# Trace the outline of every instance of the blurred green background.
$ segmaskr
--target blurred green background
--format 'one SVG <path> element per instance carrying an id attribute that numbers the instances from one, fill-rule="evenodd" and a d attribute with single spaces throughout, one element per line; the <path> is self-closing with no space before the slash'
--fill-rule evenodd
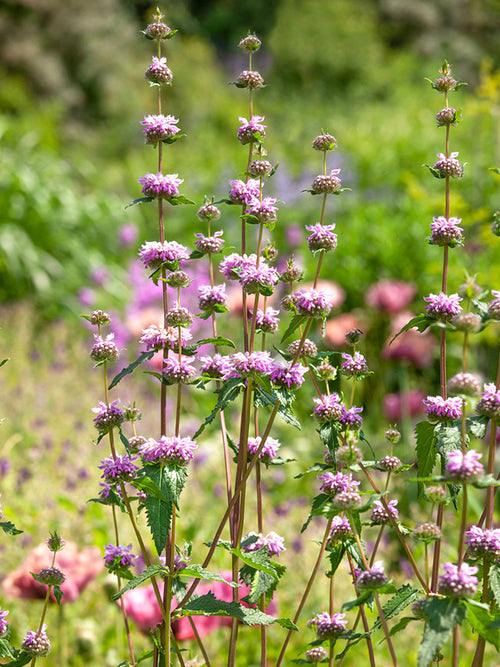
<path id="1" fill-rule="evenodd" d="M 246 93 L 228 85 L 247 64 L 236 43 L 252 29 L 264 40 L 253 62 L 270 86 L 258 92 L 255 112 L 266 116 L 269 158 L 281 164 L 268 191 L 284 201 L 276 231 L 277 245 L 285 241 L 285 227 L 315 223 L 316 199 L 302 192 L 321 169 L 310 141 L 322 128 L 337 136 L 339 146 L 329 167 L 342 167 L 344 184 L 353 191 L 335 199 L 333 217 L 339 233 L 339 247 L 326 270 L 347 290 L 346 310 L 361 304 L 367 286 L 383 276 L 411 280 L 419 276 L 421 295 L 436 289 L 437 255 L 425 242 L 432 216 L 443 214 L 442 187 L 421 164 L 435 162 L 435 153 L 444 150 L 444 129 L 435 127 L 434 116 L 444 101 L 424 79 L 435 78 L 444 59 L 453 64 L 456 77 L 469 83 L 451 98 L 452 104 L 463 109 L 464 121 L 452 134 L 452 147 L 467 164 L 464 179 L 452 186 L 452 214 L 462 217 L 468 239 L 459 261 L 452 262 L 450 290 L 463 281 L 463 268 L 487 275 L 491 284 L 500 284 L 498 267 L 492 260 L 491 218 L 498 202 L 499 177 L 487 168 L 500 165 L 499 144 L 500 83 L 499 0 L 333 0 L 280 0 L 255 2 L 175 0 L 161 7 L 169 24 L 180 31 L 165 49 L 175 82 L 166 95 L 165 112 L 177 115 L 187 137 L 167 150 L 165 172 L 178 172 L 184 180 L 183 193 L 201 205 L 204 195 L 225 197 L 229 179 L 239 177 L 245 165 L 244 149 L 234 140 L 239 115 L 248 115 Z M 152 18 L 155 3 L 117 0 L 18 0 L 5 2 L 0 12 L 0 134 L 2 142 L 0 181 L 0 302 L 34 297 L 44 318 L 81 311 L 80 300 L 96 298 L 101 306 L 125 302 L 129 296 L 125 269 L 142 241 L 157 238 L 154 218 L 149 207 L 123 208 L 141 193 L 136 179 L 156 167 L 153 149 L 144 146 L 139 123 L 145 113 L 154 113 L 154 93 L 142 79 L 153 49 L 140 32 Z M 169 211 L 168 236 L 191 244 L 197 225 L 195 207 L 183 206 Z M 139 229 L 136 243 L 123 243 L 123 225 Z M 227 229 L 234 225 L 230 211 L 221 224 Z"/>

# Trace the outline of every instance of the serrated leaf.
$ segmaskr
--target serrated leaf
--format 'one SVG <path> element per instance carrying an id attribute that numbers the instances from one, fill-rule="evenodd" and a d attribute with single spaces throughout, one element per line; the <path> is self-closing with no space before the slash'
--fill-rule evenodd
<path id="1" fill-rule="evenodd" d="M 382 608 L 385 619 L 387 620 L 399 614 L 420 596 L 419 590 L 414 588 L 409 584 L 404 584 L 396 593 L 393 597 L 384 604 Z M 373 629 L 379 629 L 382 625 L 379 618 L 377 619 L 374 624 Z"/>
<path id="2" fill-rule="evenodd" d="M 328 518 L 337 514 L 339 510 L 331 505 L 331 497 L 326 495 L 327 494 L 319 493 L 313 500 L 309 516 L 301 529 L 301 533 L 305 531 L 314 516 L 324 516 Z"/>
<path id="3" fill-rule="evenodd" d="M 210 571 L 197 564 L 190 563 L 189 565 L 178 572 L 178 577 L 183 577 L 188 576 L 208 581 L 217 581 L 222 582 L 233 588 L 240 587 L 237 582 L 228 581 L 219 574 Z"/>
<path id="4" fill-rule="evenodd" d="M 128 204 L 124 207 L 126 209 L 130 207 L 138 204 L 147 203 L 154 201 L 154 197 L 141 197 L 134 200 Z"/>
<path id="5" fill-rule="evenodd" d="M 328 464 L 321 463 L 316 463 L 314 464 L 304 471 L 298 474 L 293 478 L 298 479 L 299 479 L 310 473 L 315 472 L 322 472 L 325 470 L 329 469 L 330 466 L 326 465 Z"/>
<path id="6" fill-rule="evenodd" d="M 188 601 L 182 611 L 182 615 L 225 616 L 237 618 L 245 625 L 262 625 L 266 626 L 276 623 L 285 628 L 289 629 L 298 630 L 297 626 L 289 619 L 275 618 L 257 609 L 244 607 L 243 605 L 233 602 L 227 602 L 216 598 L 212 592 Z"/>
<path id="7" fill-rule="evenodd" d="M 116 386 L 125 376 L 133 372 L 134 369 L 145 361 L 153 358 L 155 351 L 149 351 L 147 352 L 142 352 L 138 358 L 133 362 L 119 372 L 113 379 L 111 383 L 108 388 L 110 390 Z"/>
<path id="8" fill-rule="evenodd" d="M 471 484 L 476 488 L 486 488 L 492 486 L 500 486 L 500 480 L 489 474 L 482 477 L 475 481 Z"/>
<path id="9" fill-rule="evenodd" d="M 301 426 L 299 422 L 289 407 L 281 402 L 276 394 L 266 391 L 258 385 L 256 385 L 254 391 L 254 404 L 256 407 L 271 406 L 275 406 L 276 402 L 279 401 L 278 414 L 285 422 L 300 430 Z"/>
<path id="10" fill-rule="evenodd" d="M 332 547 L 328 549 L 327 554 L 328 559 L 330 563 L 331 569 L 325 575 L 330 578 L 334 576 L 334 575 L 341 563 L 345 553 L 346 549 L 343 543 L 341 543 Z"/>
<path id="11" fill-rule="evenodd" d="M 433 661 L 437 653 L 449 638 L 456 625 L 462 623 L 466 616 L 467 608 L 463 601 L 450 598 L 444 598 L 432 597 L 425 602 L 424 609 L 428 619 L 424 629 L 423 638 L 418 651 L 418 667 L 428 667 Z"/>
<path id="12" fill-rule="evenodd" d="M 267 554 L 266 550 L 262 549 L 252 552 L 245 552 L 237 548 L 233 548 L 229 542 L 221 540 L 219 540 L 218 545 L 239 558 L 244 563 L 255 569 L 263 571 L 277 579 L 279 578 L 278 572 L 283 566 L 271 562 Z"/>
<path id="13" fill-rule="evenodd" d="M 434 432 L 434 426 L 428 422 L 424 421 L 418 423 L 415 428 L 417 443 L 416 447 L 417 457 L 417 466 L 419 477 L 426 477 L 432 474 L 437 459 L 436 442 Z M 422 494 L 422 485 L 419 483 L 418 495 Z"/>
<path id="14" fill-rule="evenodd" d="M 497 651 L 500 651 L 500 634 L 495 628 L 491 628 L 491 624 L 496 620 L 500 620 L 495 618 L 488 610 L 479 605 L 471 604 L 466 600 L 465 602 L 467 606 L 467 620 L 475 631 L 486 641 L 494 645 Z"/>
<path id="15" fill-rule="evenodd" d="M 144 503 L 148 522 L 158 555 L 161 554 L 166 545 L 170 529 L 172 514 L 174 510 L 174 505 L 178 506 L 179 497 L 187 477 L 186 469 L 173 466 L 156 466 L 148 466 L 147 475 L 159 489 L 165 500 L 155 497 L 148 496 Z"/>
<path id="16" fill-rule="evenodd" d="M 6 534 L 15 535 L 23 533 L 23 531 L 19 529 L 17 529 L 15 525 L 11 522 L 9 521 L 5 521 L 7 522 L 0 522 L 0 527 Z"/>
<path id="17" fill-rule="evenodd" d="M 498 606 L 500 607 L 500 564 L 491 564 L 488 575 L 488 579 L 491 590 Z"/>
<path id="18" fill-rule="evenodd" d="M 234 342 L 228 338 L 221 336 L 214 337 L 210 337 L 201 339 L 194 344 L 195 347 L 198 348 L 202 345 L 207 344 L 212 344 L 222 346 L 228 346 L 232 348 L 236 347 Z"/>
<path id="19" fill-rule="evenodd" d="M 308 317 L 304 315 L 295 315 L 292 319 L 290 323 L 281 340 L 281 343 L 283 343 L 301 326 L 306 323 Z"/>
<path id="20" fill-rule="evenodd" d="M 112 600 L 117 600 L 128 591 L 134 589 L 138 586 L 154 576 L 168 574 L 168 568 L 165 566 L 157 564 L 152 564 L 132 579 L 117 593 L 112 598 Z"/>

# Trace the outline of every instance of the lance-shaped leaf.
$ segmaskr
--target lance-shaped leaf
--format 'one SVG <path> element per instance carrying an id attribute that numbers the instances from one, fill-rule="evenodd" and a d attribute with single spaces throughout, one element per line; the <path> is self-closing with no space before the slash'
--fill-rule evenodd
<path id="1" fill-rule="evenodd" d="M 7 522 L 0 522 L 0 528 L 6 533 L 11 535 L 15 535 L 23 533 L 23 531 L 19 529 L 17 529 L 15 525 L 11 522 L 9 521 L 5 521 Z"/>
<path id="2" fill-rule="evenodd" d="M 457 624 L 461 624 L 464 620 L 466 616 L 467 608 L 463 601 L 450 598 L 442 598 L 434 597 L 427 600 L 424 606 L 424 610 L 428 618 L 424 631 L 423 638 L 418 651 L 418 667 L 428 667 L 433 661 L 437 653 L 449 638 Z"/>
<path id="3" fill-rule="evenodd" d="M 292 318 L 290 323 L 281 340 L 281 343 L 283 343 L 290 338 L 295 331 L 304 324 L 305 324 L 308 318 L 306 315 L 297 315 Z"/>
<path id="4" fill-rule="evenodd" d="M 174 466 L 166 466 L 154 465 L 152 466 L 147 466 L 147 473 L 152 482 L 156 485 L 165 499 L 154 496 L 148 496 L 144 504 L 146 510 L 147 520 L 158 554 L 161 554 L 166 545 L 170 529 L 172 514 L 175 510 L 174 505 L 178 507 L 179 497 L 187 477 L 187 473 L 185 469 Z"/>
<path id="5" fill-rule="evenodd" d="M 399 614 L 420 596 L 419 590 L 414 588 L 410 584 L 406 584 L 401 587 L 391 599 L 383 605 L 383 613 L 386 620 L 387 620 Z M 374 631 L 382 626 L 380 619 L 377 619 L 374 624 L 373 629 Z"/>
<path id="6" fill-rule="evenodd" d="M 154 197 L 141 197 L 134 200 L 125 206 L 125 209 L 138 204 L 147 203 L 154 201 Z"/>
<path id="7" fill-rule="evenodd" d="M 331 497 L 320 492 L 313 500 L 313 502 L 309 516 L 301 529 L 301 533 L 305 531 L 314 516 L 323 516 L 327 518 L 331 518 L 340 511 L 331 504 Z"/>
<path id="8" fill-rule="evenodd" d="M 3 667 L 21 667 L 30 663 L 33 658 L 33 656 L 29 654 L 24 651 L 18 652 L 20 651 L 15 651 L 16 656 L 15 659 L 7 663 L 4 663 Z"/>
<path id="9" fill-rule="evenodd" d="M 108 388 L 109 389 L 113 388 L 126 376 L 133 372 L 134 369 L 145 361 L 152 359 L 155 353 L 154 351 L 149 351 L 147 352 L 142 352 L 137 359 L 119 372 L 113 379 Z"/>
<path id="10" fill-rule="evenodd" d="M 165 566 L 157 564 L 152 564 L 132 579 L 116 594 L 112 598 L 112 600 L 117 600 L 128 591 L 134 589 L 138 586 L 154 576 L 168 574 L 168 568 Z"/>
<path id="11" fill-rule="evenodd" d="M 245 625 L 262 625 L 266 626 L 276 623 L 287 629 L 298 630 L 297 626 L 289 619 L 277 618 L 264 613 L 257 609 L 245 607 L 235 602 L 227 602 L 216 598 L 212 592 L 189 601 L 182 610 L 182 616 L 200 615 L 205 616 L 221 616 L 237 618 Z"/>
<path id="12" fill-rule="evenodd" d="M 16 657 L 15 653 L 13 652 L 13 648 L 10 643 L 5 637 L 0 640 L 0 658 L 6 658 L 15 659 Z"/>
<path id="13" fill-rule="evenodd" d="M 434 432 L 434 426 L 428 422 L 424 421 L 418 423 L 415 428 L 417 443 L 416 449 L 417 453 L 417 465 L 419 478 L 424 478 L 431 475 L 437 459 L 436 442 Z M 419 496 L 422 491 L 422 485 L 419 483 Z"/>
<path id="14" fill-rule="evenodd" d="M 219 391 L 217 389 L 218 397 L 216 405 L 212 411 L 201 425 L 193 436 L 194 440 L 202 433 L 206 426 L 212 422 L 220 411 L 225 409 L 228 403 L 235 400 L 241 391 L 245 386 L 245 381 L 239 378 L 233 378 L 223 384 Z"/>
<path id="15" fill-rule="evenodd" d="M 180 577 L 188 576 L 208 581 L 217 581 L 222 582 L 234 588 L 240 587 L 237 582 L 227 581 L 224 577 L 217 573 L 212 572 L 204 568 L 200 565 L 190 563 L 188 566 L 178 571 L 177 575 Z"/>

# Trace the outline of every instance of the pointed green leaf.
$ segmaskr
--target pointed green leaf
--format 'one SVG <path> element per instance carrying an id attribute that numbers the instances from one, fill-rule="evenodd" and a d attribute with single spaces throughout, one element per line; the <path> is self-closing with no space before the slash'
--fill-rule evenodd
<path id="1" fill-rule="evenodd" d="M 7 638 L 2 638 L 0 641 L 0 658 L 6 658 L 15 659 L 16 657 L 15 653 L 13 652 L 13 648 Z"/>
<path id="2" fill-rule="evenodd" d="M 500 564 L 496 563 L 491 565 L 489 570 L 488 577 L 490 587 L 497 604 L 500 608 Z"/>
<path id="3" fill-rule="evenodd" d="M 133 372 L 134 369 L 145 361 L 150 359 L 154 356 L 155 352 L 153 351 L 146 352 L 142 352 L 138 358 L 133 362 L 119 372 L 113 379 L 111 383 L 108 388 L 109 390 L 113 388 L 127 375 Z"/>
<path id="4" fill-rule="evenodd" d="M 178 577 L 183 577 L 188 576 L 208 581 L 217 581 L 222 582 L 233 588 L 240 587 L 237 582 L 228 581 L 219 574 L 210 571 L 197 564 L 190 563 L 189 565 L 178 572 Z"/>
<path id="5" fill-rule="evenodd" d="M 166 500 L 153 496 L 148 496 L 144 503 L 146 511 L 147 520 L 159 556 L 165 547 L 168 537 L 174 505 L 178 506 L 179 497 L 187 477 L 186 469 L 173 466 L 165 466 L 155 465 L 153 466 L 147 466 L 147 475 L 158 488 L 163 496 Z"/>
<path id="6" fill-rule="evenodd" d="M 6 534 L 15 535 L 23 533 L 23 531 L 19 529 L 17 529 L 15 525 L 11 522 L 9 521 L 5 521 L 7 522 L 0 522 L 0 527 Z"/>
<path id="7" fill-rule="evenodd" d="M 425 602 L 424 609 L 428 617 L 424 631 L 423 638 L 418 651 L 418 667 L 428 667 L 433 661 L 437 653 L 449 638 L 456 625 L 462 623 L 466 616 L 467 608 L 463 601 L 449 598 L 444 598 L 432 597 Z"/>
<path id="8" fill-rule="evenodd" d="M 418 423 L 415 428 L 417 443 L 416 449 L 417 455 L 418 476 L 422 478 L 431 475 L 435 465 L 437 457 L 436 444 L 434 432 L 434 426 L 428 422 L 424 421 Z M 421 484 L 419 484 L 419 496 L 422 491 Z"/>
<path id="9" fill-rule="evenodd" d="M 125 206 L 125 209 L 138 204 L 146 203 L 154 201 L 154 197 L 141 197 L 139 198 L 134 200 Z"/>
<path id="10" fill-rule="evenodd" d="M 364 604 L 368 603 L 369 599 L 373 597 L 373 591 L 365 591 L 357 599 L 342 604 L 341 610 L 342 612 L 347 611 Z"/>
<path id="11" fill-rule="evenodd" d="M 500 633 L 494 628 L 489 625 L 497 619 L 489 611 L 487 607 L 486 608 L 477 604 L 472 604 L 467 599 L 465 602 L 467 606 L 467 620 L 475 631 L 486 641 L 494 645 L 497 651 L 500 651 Z"/>
<path id="12" fill-rule="evenodd" d="M 30 663 L 32 659 L 31 655 L 23 651 L 20 652 L 16 651 L 16 657 L 12 662 L 5 663 L 3 667 L 21 667 Z"/>
<path id="13" fill-rule="evenodd" d="M 383 605 L 383 613 L 386 620 L 398 615 L 414 601 L 419 598 L 420 595 L 419 590 L 414 588 L 410 584 L 405 584 L 399 589 L 397 591 L 395 595 Z M 383 626 L 378 618 L 374 624 L 373 629 L 377 629 Z"/>
<path id="14" fill-rule="evenodd" d="M 1 361 L 0 362 L 0 367 L 1 367 L 6 364 L 9 360 L 9 358 L 6 358 Z"/>
<path id="15" fill-rule="evenodd" d="M 390 636 L 393 636 L 406 628 L 410 622 L 416 621 L 420 620 L 415 617 L 404 617 L 398 621 L 390 630 Z"/>
<path id="16" fill-rule="evenodd" d="M 155 564 L 148 567 L 132 579 L 116 594 L 112 598 L 112 600 L 117 600 L 128 591 L 134 589 L 138 586 L 154 576 L 168 574 L 168 567 L 161 565 Z"/>
<path id="17" fill-rule="evenodd" d="M 174 195 L 174 196 L 167 198 L 166 199 L 167 202 L 174 206 L 181 204 L 194 204 L 196 203 L 183 195 Z"/>
<path id="18" fill-rule="evenodd" d="M 343 543 L 340 544 L 329 548 L 328 547 L 327 556 L 330 562 L 331 568 L 325 575 L 330 578 L 334 576 L 334 575 L 341 563 L 346 550 L 346 549 Z"/>
<path id="19" fill-rule="evenodd" d="M 222 411 L 226 408 L 227 404 L 236 399 L 241 391 L 245 386 L 245 381 L 239 378 L 234 378 L 224 383 L 216 393 L 218 393 L 218 399 L 216 405 L 212 411 L 201 425 L 193 436 L 194 440 L 202 433 L 206 426 L 212 422 L 220 411 Z"/>
<path id="20" fill-rule="evenodd" d="M 281 343 L 285 342 L 299 327 L 306 323 L 308 317 L 303 315 L 297 315 L 292 318 L 290 323 L 281 340 Z"/>

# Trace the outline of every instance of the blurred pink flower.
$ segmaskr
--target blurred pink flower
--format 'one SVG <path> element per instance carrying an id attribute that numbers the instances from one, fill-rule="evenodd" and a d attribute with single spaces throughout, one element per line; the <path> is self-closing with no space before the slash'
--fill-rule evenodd
<path id="1" fill-rule="evenodd" d="M 325 293 L 332 310 L 341 306 L 345 299 L 345 292 L 339 284 L 331 280 L 318 280 L 315 289 Z M 313 289 L 313 282 L 300 284 L 300 289 L 309 290 Z"/>
<path id="2" fill-rule="evenodd" d="M 356 329 L 363 329 L 363 326 L 357 317 L 352 313 L 343 313 L 335 317 L 328 319 L 326 323 L 325 334 L 324 340 L 327 346 L 333 348 L 337 348 L 346 347 L 345 334 Z"/>
<path id="3" fill-rule="evenodd" d="M 79 551 L 77 545 L 72 542 L 66 542 L 64 548 L 57 553 L 55 566 L 65 574 L 65 581 L 59 586 L 64 593 L 62 603 L 75 601 L 84 588 L 104 569 L 103 559 L 99 549 L 95 547 L 85 547 Z M 43 599 L 47 591 L 47 587 L 35 581 L 29 571 L 37 573 L 42 569 L 51 566 L 53 554 L 49 550 L 45 542 L 36 547 L 29 553 L 20 567 L 8 573 L 2 584 L 3 590 L 6 596 L 29 599 Z M 51 593 L 52 602 L 56 600 Z"/>
<path id="4" fill-rule="evenodd" d="M 138 235 L 138 229 L 134 224 L 130 223 L 124 223 L 118 232 L 118 237 L 121 243 L 125 246 L 129 246 L 135 243 L 137 239 Z"/>
<path id="5" fill-rule="evenodd" d="M 391 323 L 391 333 L 381 354 L 382 359 L 388 359 L 409 361 L 417 367 L 422 368 L 428 366 L 433 362 L 436 339 L 430 332 L 421 333 L 417 329 L 413 328 L 401 334 L 391 343 L 391 341 L 394 337 L 409 320 L 414 316 L 412 313 L 405 312 L 399 314 L 394 317 Z"/>
<path id="6" fill-rule="evenodd" d="M 161 623 L 161 615 L 152 586 L 150 583 L 149 585 L 131 590 L 124 597 L 125 608 L 129 617 L 134 621 L 143 632 L 149 633 L 149 628 Z M 221 627 L 231 627 L 232 618 L 221 616 L 193 616 L 192 619 L 198 632 L 201 637 Z M 216 598 L 228 602 L 233 600 L 233 588 L 224 582 L 205 582 L 199 584 L 196 590 L 197 595 L 202 595 L 212 592 Z M 172 626 L 176 639 L 180 641 L 195 639 L 195 637 L 191 624 L 187 616 L 173 621 Z M 250 590 L 248 586 L 244 585 L 240 587 L 240 597 L 247 595 Z M 266 611 L 271 614 L 276 613 L 276 604 L 273 600 Z M 224 571 L 220 574 L 228 580 L 232 579 L 230 571 Z M 254 606 L 242 603 L 246 607 Z"/>
<path id="7" fill-rule="evenodd" d="M 422 414 L 424 410 L 423 399 L 426 398 L 426 393 L 419 390 L 411 390 L 407 392 L 397 393 L 391 393 L 384 396 L 383 403 L 383 411 L 385 419 L 390 422 L 400 422 L 404 416 L 413 417 L 419 414 Z"/>
<path id="8" fill-rule="evenodd" d="M 371 285 L 366 294 L 365 301 L 367 305 L 392 315 L 398 313 L 408 306 L 416 295 L 417 289 L 414 284 L 397 280 L 383 279 Z"/>

